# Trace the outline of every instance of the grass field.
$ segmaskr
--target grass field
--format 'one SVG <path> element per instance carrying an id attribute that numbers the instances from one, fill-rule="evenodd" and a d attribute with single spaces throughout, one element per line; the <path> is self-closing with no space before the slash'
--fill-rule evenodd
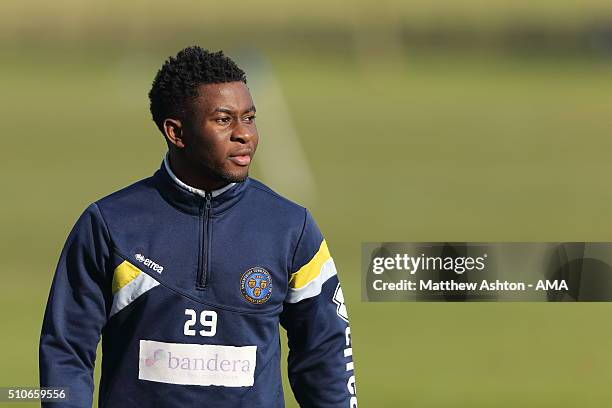
<path id="1" fill-rule="evenodd" d="M 408 52 L 400 57 L 366 63 L 347 54 L 294 53 L 268 55 L 314 178 L 317 192 L 310 207 L 326 237 L 338 267 L 351 317 L 360 407 L 605 407 L 612 396 L 611 326 L 607 322 L 610 304 L 501 304 L 367 303 L 360 302 L 360 243 L 364 241 L 612 241 L 612 192 L 608 180 L 612 170 L 612 60 L 555 56 L 523 58 L 488 54 Z M 149 118 L 146 95 L 152 78 L 162 59 L 174 49 L 139 54 L 114 52 L 27 52 L 7 49 L 0 58 L 0 88 L 2 92 L 3 158 L 0 162 L 0 185 L 2 189 L 0 319 L 2 325 L 0 385 L 37 385 L 37 346 L 42 314 L 55 263 L 64 240 L 75 219 L 90 202 L 156 170 L 164 151 L 164 144 Z M 274 132 L 277 112 L 257 110 L 262 149 L 270 149 L 282 155 L 283 147 L 266 143 L 266 134 Z M 300 196 L 300 185 L 280 191 L 290 197 Z M 285 387 L 289 407 L 294 407 L 289 386 Z M 254 176 L 262 175 L 255 158 Z M 254 94 L 255 103 L 267 95 Z"/>
<path id="2" fill-rule="evenodd" d="M 508 25 L 525 25 L 531 27 L 556 27 L 569 29 L 587 25 L 607 23 L 612 12 L 612 4 L 606 0 L 516 0 L 512 1 L 448 0 L 385 0 L 377 2 L 340 0 L 330 1 L 316 0 L 303 4 L 278 0 L 261 0 L 256 4 L 240 1 L 234 2 L 231 14 L 225 5 L 195 0 L 178 0 L 171 8 L 164 2 L 156 0 L 133 0 L 129 2 L 118 0 L 58 0 L 52 3 L 39 0 L 24 2 L 17 0 L 4 0 L 0 17 L 0 37 L 36 36 L 37 32 L 56 38 L 69 38 L 87 33 L 97 33 L 130 41 L 145 34 L 147 38 L 167 38 L 170 32 L 172 37 L 191 30 L 214 30 L 218 32 L 217 41 L 237 33 L 244 33 L 243 43 L 263 32 L 273 30 L 289 30 L 296 27 L 315 29 L 319 27 L 360 30 L 382 28 L 404 24 L 410 27 L 470 27 L 480 29 L 495 30 Z"/>

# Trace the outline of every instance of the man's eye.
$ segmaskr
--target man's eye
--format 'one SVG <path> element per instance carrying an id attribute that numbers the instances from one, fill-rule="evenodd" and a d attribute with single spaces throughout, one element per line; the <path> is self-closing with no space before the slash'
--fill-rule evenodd
<path id="1" fill-rule="evenodd" d="M 232 119 L 228 117 L 221 117 L 216 119 L 216 122 L 220 124 L 227 124 Z"/>
<path id="2" fill-rule="evenodd" d="M 254 115 L 250 115 L 245 117 L 244 118 L 243 120 L 247 122 L 252 122 L 254 121 L 256 116 Z"/>

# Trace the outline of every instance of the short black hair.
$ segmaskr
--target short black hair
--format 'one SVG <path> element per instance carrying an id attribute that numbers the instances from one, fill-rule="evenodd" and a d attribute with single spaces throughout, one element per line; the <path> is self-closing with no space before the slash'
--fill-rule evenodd
<path id="1" fill-rule="evenodd" d="M 163 134 L 163 121 L 168 117 L 182 118 L 189 108 L 188 103 L 194 98 L 198 96 L 198 87 L 202 84 L 221 83 L 241 81 L 246 83 L 246 76 L 244 71 L 239 68 L 233 60 L 223 54 L 223 51 L 211 52 L 198 46 L 190 46 L 178 52 L 176 56 L 168 58 L 156 75 L 149 93 L 150 109 L 153 120 Z"/>

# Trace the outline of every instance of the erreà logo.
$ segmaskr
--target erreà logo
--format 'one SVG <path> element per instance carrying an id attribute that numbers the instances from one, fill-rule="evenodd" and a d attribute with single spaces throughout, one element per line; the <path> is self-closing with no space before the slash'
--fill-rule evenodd
<path id="1" fill-rule="evenodd" d="M 156 272 L 161 273 L 162 273 L 164 268 L 150 259 L 147 258 L 143 255 L 139 253 L 135 255 L 135 259 L 139 262 L 143 264 Z"/>
<path id="2" fill-rule="evenodd" d="M 333 298 L 333 302 L 337 305 L 336 312 L 339 317 L 348 323 L 348 316 L 343 293 L 342 289 L 339 282 L 335 290 Z"/>

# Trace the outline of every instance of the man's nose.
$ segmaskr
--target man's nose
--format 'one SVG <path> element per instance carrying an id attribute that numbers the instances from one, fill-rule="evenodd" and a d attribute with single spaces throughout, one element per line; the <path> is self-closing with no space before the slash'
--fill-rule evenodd
<path id="1" fill-rule="evenodd" d="M 236 141 L 245 144 L 247 143 L 255 136 L 256 132 L 254 126 L 251 126 L 241 123 L 237 125 L 232 133 L 231 138 L 232 141 Z"/>

